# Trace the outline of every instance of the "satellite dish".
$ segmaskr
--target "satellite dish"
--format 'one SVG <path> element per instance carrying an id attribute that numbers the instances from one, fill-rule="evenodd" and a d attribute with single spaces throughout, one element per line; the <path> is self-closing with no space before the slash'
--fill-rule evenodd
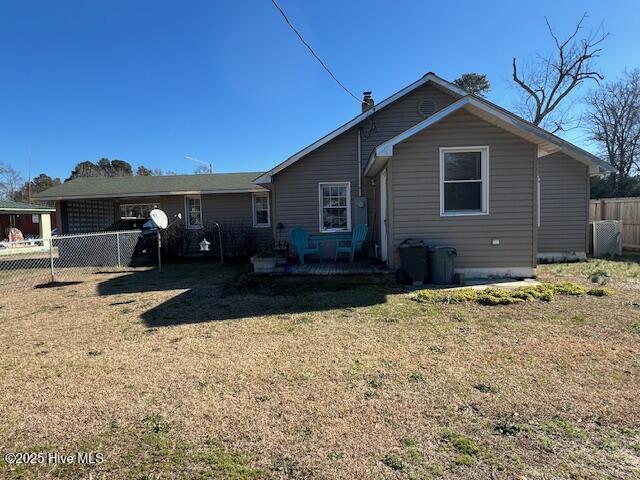
<path id="1" fill-rule="evenodd" d="M 157 209 L 153 209 L 150 213 L 150 217 L 151 219 L 159 229 L 166 229 L 168 225 L 168 220 L 167 216 L 163 210 Z"/>

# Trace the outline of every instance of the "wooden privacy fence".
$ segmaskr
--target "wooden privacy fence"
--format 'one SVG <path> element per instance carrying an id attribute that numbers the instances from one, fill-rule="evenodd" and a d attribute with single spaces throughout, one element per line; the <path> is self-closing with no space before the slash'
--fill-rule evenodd
<path id="1" fill-rule="evenodd" d="M 640 250 L 640 197 L 629 197 L 627 198 L 611 198 L 591 200 L 590 205 L 590 218 L 592 221 L 603 220 L 618 220 L 622 221 L 623 227 L 623 249 Z"/>

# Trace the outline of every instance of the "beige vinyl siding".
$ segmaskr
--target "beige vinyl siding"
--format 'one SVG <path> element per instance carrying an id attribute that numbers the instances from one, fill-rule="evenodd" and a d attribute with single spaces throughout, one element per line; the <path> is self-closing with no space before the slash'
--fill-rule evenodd
<path id="1" fill-rule="evenodd" d="M 363 170 L 374 148 L 425 119 L 418 111 L 418 107 L 421 101 L 428 98 L 433 100 L 436 105 L 436 111 L 443 109 L 458 99 L 431 85 L 427 84 L 415 90 L 380 112 L 376 112 L 372 121 L 367 120 L 362 123 L 361 160 Z M 363 183 L 363 194 L 369 199 L 369 209 L 368 213 L 370 237 L 375 243 L 379 242 L 380 227 L 379 208 L 379 186 L 372 186 L 369 178 L 364 178 Z M 370 133 L 371 125 L 375 125 L 375 129 Z"/>
<path id="2" fill-rule="evenodd" d="M 258 247 L 273 238 L 271 227 L 253 227 L 252 193 L 227 193 L 223 194 L 201 194 L 202 221 L 204 225 L 214 222 L 219 223 L 222 227 L 229 226 L 236 228 L 246 228 L 255 234 Z M 181 213 L 184 219 L 186 214 L 185 209 L 185 195 L 174 195 L 172 196 L 162 196 L 161 201 L 161 207 L 170 218 L 174 218 L 177 213 Z"/>
<path id="3" fill-rule="evenodd" d="M 259 248 L 266 242 L 272 240 L 273 236 L 272 227 L 253 227 L 253 202 L 251 193 L 238 193 L 236 194 L 214 194 L 202 195 L 202 207 L 203 223 L 217 222 L 223 227 L 230 226 L 241 229 L 245 228 L 252 231 L 256 237 L 257 247 Z"/>
<path id="4" fill-rule="evenodd" d="M 185 214 L 184 195 L 172 195 L 170 196 L 162 196 L 160 199 L 160 208 L 165 212 L 168 217 L 170 222 L 173 222 L 177 214 L 180 213 L 184 221 Z"/>
<path id="5" fill-rule="evenodd" d="M 286 169 L 274 176 L 276 222 L 281 222 L 284 228 L 282 236 L 287 236 L 292 228 L 298 226 L 304 228 L 309 234 L 319 234 L 319 182 L 351 182 L 351 217 L 353 226 L 355 206 L 353 200 L 358 193 L 357 138 L 357 132 L 355 128 L 346 132 L 312 152 Z"/>
<path id="6" fill-rule="evenodd" d="M 391 265 L 399 266 L 397 246 L 406 238 L 418 238 L 426 240 L 430 244 L 449 245 L 457 248 L 456 268 L 530 268 L 535 266 L 534 237 L 534 207 L 536 160 L 536 149 L 534 145 L 467 112 L 458 112 L 395 147 L 390 178 L 391 212 Z M 439 148 L 489 145 L 489 215 L 440 217 Z M 500 246 L 492 246 L 492 239 L 499 239 Z"/>
<path id="7" fill-rule="evenodd" d="M 538 232 L 538 253 L 586 253 L 587 249 L 588 215 L 589 191 L 590 185 L 588 167 L 562 153 L 556 153 L 539 159 L 539 174 L 541 182 L 540 225 Z"/>
<path id="8" fill-rule="evenodd" d="M 352 212 L 352 226 L 355 225 L 355 204 L 352 200 L 358 196 L 358 180 L 359 170 L 357 157 L 358 127 L 354 127 L 304 157 L 289 167 L 275 175 L 273 179 L 274 201 L 274 209 L 273 223 L 282 222 L 284 229 L 281 234 L 285 239 L 293 226 L 300 226 L 312 234 L 319 234 L 319 211 L 318 182 L 351 182 Z M 371 118 L 362 122 L 361 156 L 360 160 L 363 167 L 375 147 L 424 119 L 418 112 L 418 105 L 425 97 L 435 100 L 438 111 L 454 102 L 455 98 L 430 85 L 425 85 L 378 112 Z M 371 184 L 372 178 L 362 178 L 363 195 L 368 198 L 368 212 L 369 238 L 375 242 L 379 241 L 379 187 Z"/>

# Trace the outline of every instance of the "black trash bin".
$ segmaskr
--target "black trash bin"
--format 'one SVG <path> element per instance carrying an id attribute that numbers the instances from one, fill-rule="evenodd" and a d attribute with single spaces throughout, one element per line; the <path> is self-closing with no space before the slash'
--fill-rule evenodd
<path id="1" fill-rule="evenodd" d="M 430 246 L 428 249 L 428 260 L 430 283 L 438 285 L 449 285 L 454 284 L 454 263 L 457 253 L 455 248 L 444 246 Z"/>
<path id="2" fill-rule="evenodd" d="M 427 274 L 427 253 L 426 246 L 422 240 L 406 239 L 399 245 L 399 249 L 401 260 L 401 268 L 404 279 L 414 285 L 423 285 Z"/>

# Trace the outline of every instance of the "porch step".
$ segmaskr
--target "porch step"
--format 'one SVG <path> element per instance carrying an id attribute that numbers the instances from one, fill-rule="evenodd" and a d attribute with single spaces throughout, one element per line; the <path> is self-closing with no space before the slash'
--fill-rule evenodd
<path id="1" fill-rule="evenodd" d="M 388 284 L 395 283 L 395 273 L 384 265 L 365 261 L 352 263 L 346 262 L 316 262 L 281 266 L 277 267 L 275 272 L 266 274 L 249 274 L 257 281 L 265 283 L 279 283 L 283 284 L 299 282 L 308 283 L 361 284 Z"/>

